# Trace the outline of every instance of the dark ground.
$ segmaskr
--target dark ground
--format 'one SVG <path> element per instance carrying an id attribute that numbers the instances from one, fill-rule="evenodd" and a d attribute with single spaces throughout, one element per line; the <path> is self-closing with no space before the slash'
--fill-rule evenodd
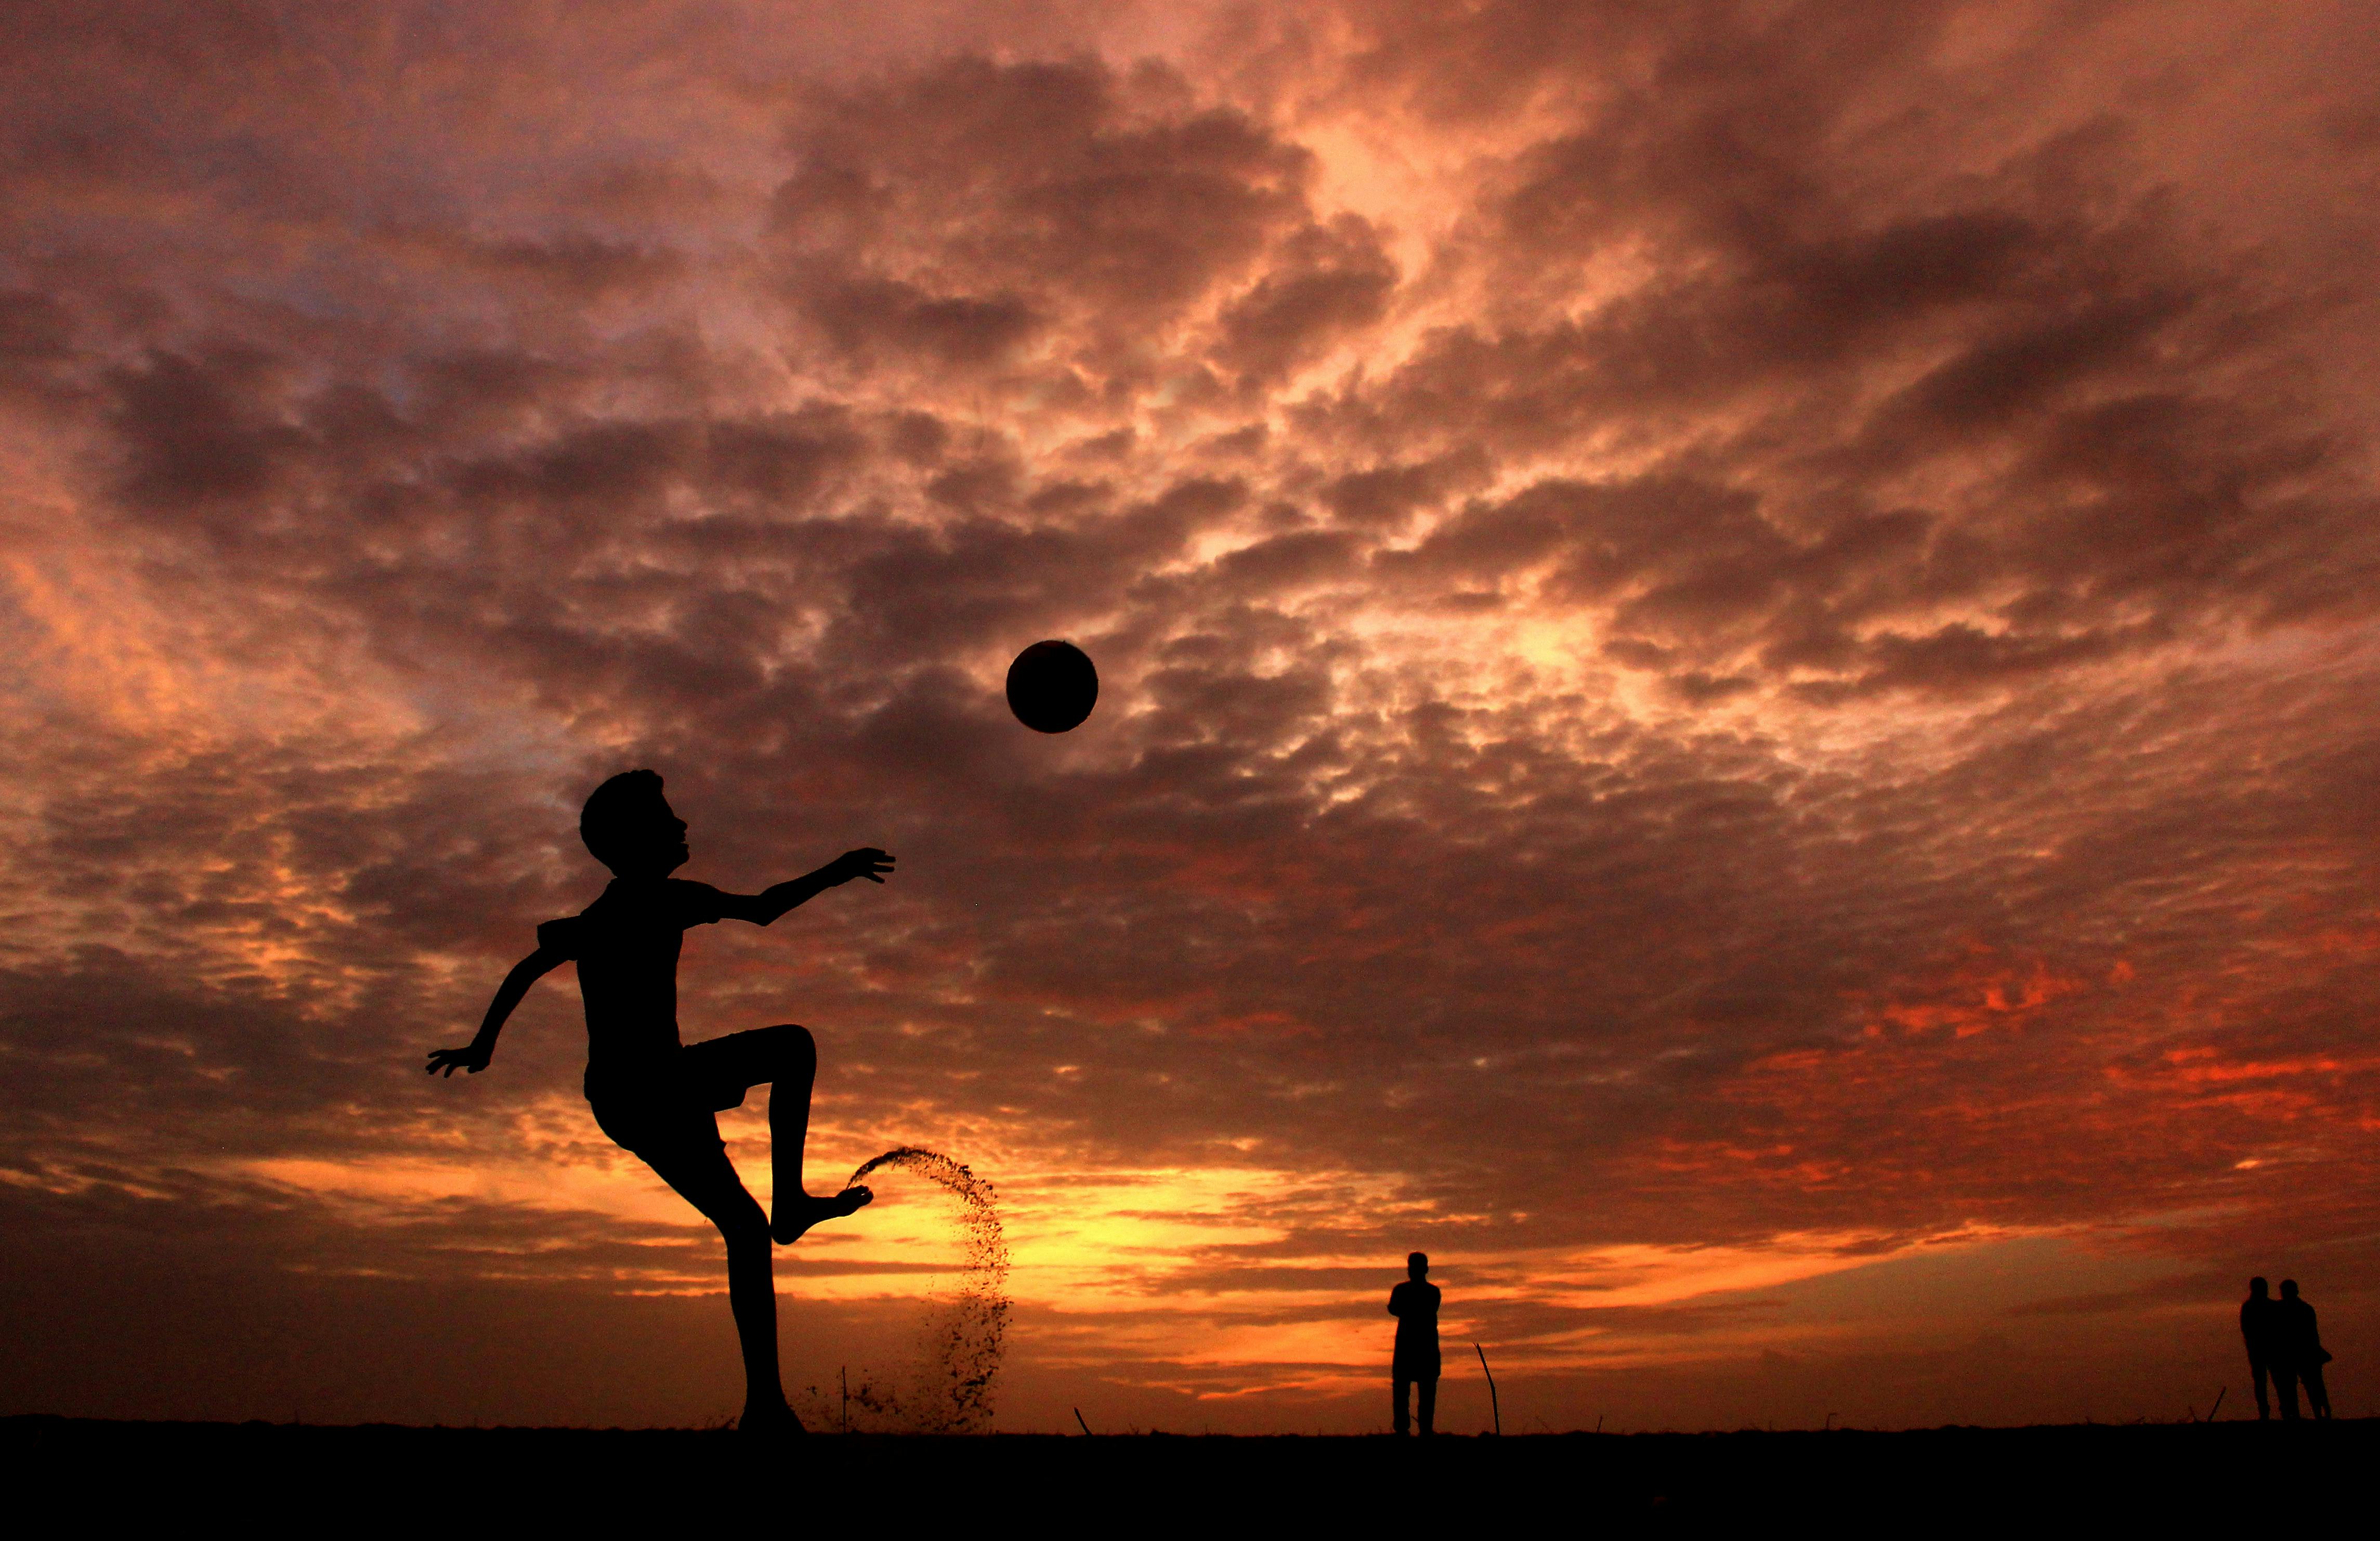
<path id="1" fill-rule="evenodd" d="M 16 1416 L 0 1420 L 0 1466 L 16 1499 L 58 1494 L 91 1519 L 236 1523 L 268 1530 L 585 1530 L 701 1535 L 746 1518 L 795 1528 L 819 1522 L 906 1536 L 922 1525 L 1120 1535 L 1217 1529 L 1230 1535 L 1463 1529 L 1489 1535 L 1656 1531 L 1715 1522 L 1823 1524 L 1848 1534 L 2025 1528 L 2058 1533 L 2076 1523 L 2158 1523 L 2198 1534 L 2232 1519 L 2263 1531 L 2367 1534 L 2380 1420 L 2261 1426 L 2253 1423 L 1869 1432 L 1591 1435 L 1441 1438 L 1002 1436 L 968 1438 L 826 1435 L 766 1446 L 731 1433 L 128 1423 Z"/>

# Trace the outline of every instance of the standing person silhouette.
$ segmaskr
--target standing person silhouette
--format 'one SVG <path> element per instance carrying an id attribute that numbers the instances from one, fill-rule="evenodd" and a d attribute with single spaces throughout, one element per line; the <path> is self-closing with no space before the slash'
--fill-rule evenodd
<path id="1" fill-rule="evenodd" d="M 813 1037 L 802 1025 L 776 1025 L 683 1047 L 675 1017 L 677 965 L 685 929 L 732 918 L 765 926 L 824 891 L 861 877 L 880 884 L 893 859 L 874 847 L 850 851 L 808 875 L 744 896 L 669 876 L 689 859 L 686 825 L 669 807 L 660 775 L 647 769 L 616 775 L 599 786 L 584 804 L 579 831 L 589 852 L 614 873 L 614 880 L 583 913 L 539 926 L 537 949 L 507 974 L 470 1045 L 430 1052 L 429 1073 L 485 1070 L 504 1023 L 534 981 L 566 962 L 577 963 L 589 1036 L 585 1090 L 597 1123 L 716 1225 L 726 1243 L 731 1308 L 738 1331 L 747 1386 L 739 1429 L 793 1434 L 803 1430 L 784 1399 L 780 1377 L 771 1243 L 791 1244 L 819 1220 L 849 1215 L 873 1197 L 864 1186 L 813 1198 L 802 1184 L 803 1156 L 817 1057 Z M 742 1104 L 750 1086 L 769 1084 L 774 1213 L 765 1218 L 726 1156 L 715 1114 Z"/>
<path id="2" fill-rule="evenodd" d="M 1392 1359 L 1393 1431 L 1400 1436 L 1409 1433 L 1409 1389 L 1417 1383 L 1419 1434 L 1425 1437 L 1433 1436 L 1436 1393 L 1440 1366 L 1437 1320 L 1441 1302 L 1441 1291 L 1427 1281 L 1428 1260 L 1425 1254 L 1414 1251 L 1407 1258 L 1408 1280 L 1393 1287 L 1386 1310 L 1399 1319 Z"/>
<path id="3" fill-rule="evenodd" d="M 2239 1314 L 2240 1329 L 2251 1365 L 2252 1383 L 2259 1421 L 2270 1420 L 2267 1380 L 2275 1361 L 2276 1340 L 2280 1330 L 2279 1304 L 2269 1297 L 2267 1280 L 2260 1276 L 2249 1280 L 2249 1296 L 2242 1304 Z"/>
<path id="4" fill-rule="evenodd" d="M 2308 1412 L 2314 1419 L 2326 1420 L 2332 1416 L 2322 1367 L 2333 1357 L 2321 1345 L 2315 1310 L 2300 1296 L 2297 1281 L 2285 1279 L 2280 1287 L 2281 1299 L 2277 1304 L 2278 1331 L 2289 1365 L 2304 1387 Z M 2285 1417 L 2295 1418 L 2297 1411 L 2294 1386 L 2285 1391 Z"/>

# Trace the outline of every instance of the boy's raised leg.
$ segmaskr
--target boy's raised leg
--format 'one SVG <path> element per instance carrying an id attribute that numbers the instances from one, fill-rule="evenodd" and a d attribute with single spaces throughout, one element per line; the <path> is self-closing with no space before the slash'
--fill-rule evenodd
<path id="1" fill-rule="evenodd" d="M 847 1216 L 873 1199 L 867 1187 L 854 1187 L 826 1198 L 809 1196 L 803 1181 L 808 1122 L 817 1067 L 816 1041 L 805 1027 L 788 1025 L 764 1029 L 771 1048 L 769 1119 L 771 1139 L 772 1182 L 771 1237 L 780 1244 L 791 1244 L 820 1220 Z"/>

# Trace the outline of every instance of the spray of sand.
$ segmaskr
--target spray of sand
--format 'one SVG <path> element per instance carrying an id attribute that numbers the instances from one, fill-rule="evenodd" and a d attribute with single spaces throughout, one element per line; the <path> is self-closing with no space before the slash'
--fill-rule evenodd
<path id="1" fill-rule="evenodd" d="M 918 1369 L 912 1385 L 894 1397 L 869 1397 L 872 1405 L 915 1431 L 939 1433 L 978 1432 L 989 1426 L 1010 1303 L 1004 1290 L 1010 1261 L 992 1185 L 947 1156 L 920 1147 L 904 1146 L 861 1164 L 846 1185 L 859 1185 L 874 1174 L 890 1170 L 921 1176 L 939 1185 L 950 1198 L 961 1255 L 954 1289 L 930 1296 Z"/>

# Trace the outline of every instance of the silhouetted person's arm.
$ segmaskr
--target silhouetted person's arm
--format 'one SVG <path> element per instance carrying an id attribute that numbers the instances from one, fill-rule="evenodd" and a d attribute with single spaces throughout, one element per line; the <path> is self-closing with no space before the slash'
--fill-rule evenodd
<path id="1" fill-rule="evenodd" d="M 430 1051 L 427 1073 L 450 1075 L 458 1067 L 475 1074 L 488 1066 L 496 1041 L 506 1020 L 536 981 L 569 959 L 566 953 L 542 946 L 513 967 L 501 985 L 473 1041 L 464 1048 Z"/>
<path id="2" fill-rule="evenodd" d="M 880 884 L 884 881 L 882 874 L 892 871 L 894 857 L 878 848 L 863 848 L 847 852 L 808 875 L 774 885 L 758 895 L 722 894 L 722 916 L 744 920 L 764 927 L 825 891 L 861 877 Z"/>

